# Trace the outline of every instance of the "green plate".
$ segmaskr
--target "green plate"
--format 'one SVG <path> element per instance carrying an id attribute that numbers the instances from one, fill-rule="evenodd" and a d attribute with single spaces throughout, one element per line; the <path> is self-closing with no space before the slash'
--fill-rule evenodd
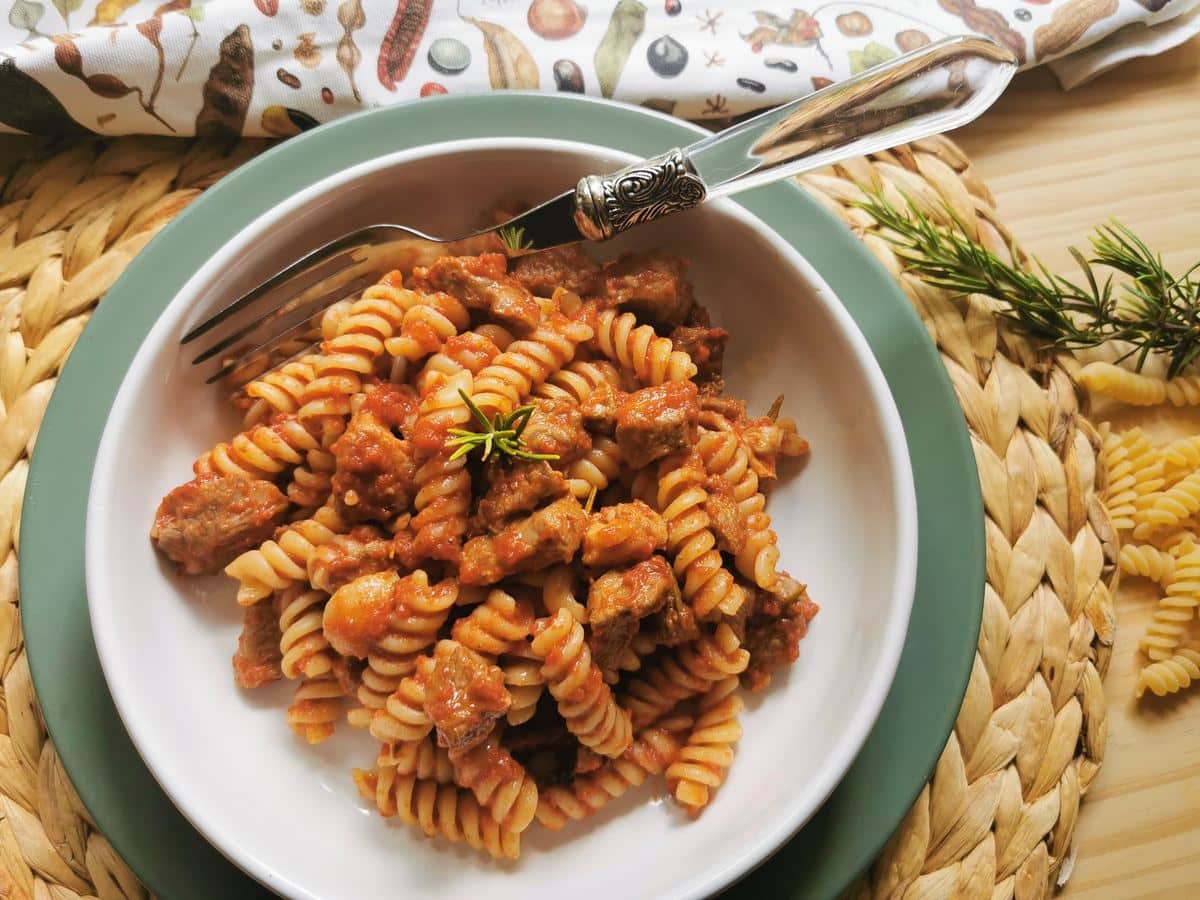
<path id="1" fill-rule="evenodd" d="M 21 589 L 24 630 L 32 672 L 48 728 L 81 798 L 111 842 L 153 891 L 164 898 L 235 898 L 267 894 L 207 843 L 166 799 L 124 731 L 104 682 L 91 635 L 84 586 L 84 523 L 91 471 L 108 410 L 134 353 L 170 299 L 208 257 L 253 219 L 286 197 L 346 167 L 419 144 L 500 135 L 565 139 L 604 145 L 646 156 L 695 140 L 700 129 L 646 110 L 573 96 L 500 94 L 480 97 L 440 97 L 363 113 L 303 134 L 260 156 L 208 190 L 139 254 L 101 304 L 65 368 L 46 416 L 30 472 L 22 524 Z M 843 302 L 866 336 L 888 380 L 907 432 L 919 508 L 919 554 L 916 596 L 909 633 L 897 675 L 879 720 L 848 775 L 815 817 L 767 862 L 726 893 L 732 897 L 834 897 L 872 859 L 907 810 L 932 769 L 955 719 L 974 655 L 984 584 L 983 509 L 972 455 L 961 412 L 934 346 L 906 298 L 878 263 L 836 219 L 792 185 L 780 184 L 747 192 L 736 199 L 803 253 Z"/>

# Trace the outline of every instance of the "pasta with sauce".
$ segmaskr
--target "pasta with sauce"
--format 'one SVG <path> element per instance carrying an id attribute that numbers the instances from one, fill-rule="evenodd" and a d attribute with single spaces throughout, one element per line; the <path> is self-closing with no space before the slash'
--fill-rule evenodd
<path id="1" fill-rule="evenodd" d="M 766 506 L 780 462 L 809 450 L 790 419 L 752 415 L 723 389 L 722 360 L 728 336 L 695 300 L 683 260 L 653 250 L 600 265 L 575 246 L 510 260 L 497 253 L 435 258 L 409 272 L 393 272 L 324 318 L 320 345 L 252 381 L 236 396 L 247 429 L 198 458 L 192 480 L 165 496 L 150 532 L 159 550 L 191 574 L 223 570 L 237 581 L 246 621 L 234 663 L 238 685 L 248 689 L 284 677 L 298 685 L 285 722 L 302 740 L 317 744 L 345 720 L 376 747 L 373 764 L 353 772 L 361 793 L 382 816 L 399 818 L 431 837 L 467 844 L 497 858 L 515 858 L 528 827 L 562 828 L 655 776 L 693 816 L 713 799 L 734 761 L 743 691 L 766 688 L 773 672 L 791 663 L 817 607 L 784 569 Z M 1134 570 L 1174 572 L 1179 564 L 1164 557 L 1129 559 Z M 485 456 L 482 417 L 509 443 Z"/>

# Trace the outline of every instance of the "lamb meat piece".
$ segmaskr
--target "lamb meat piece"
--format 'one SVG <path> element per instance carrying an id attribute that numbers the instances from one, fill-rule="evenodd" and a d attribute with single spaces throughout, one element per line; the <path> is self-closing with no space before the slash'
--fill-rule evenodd
<path id="1" fill-rule="evenodd" d="M 409 435 L 417 418 L 420 398 L 411 386 L 382 382 L 367 386 L 359 412 L 372 417 L 382 426 Z"/>
<path id="2" fill-rule="evenodd" d="M 718 477 L 709 477 L 706 482 L 707 497 L 704 509 L 709 518 L 711 527 L 717 539 L 717 545 L 720 550 L 732 554 L 736 554 L 741 551 L 748 536 L 748 530 L 744 515 L 738 507 L 734 497 L 732 487 L 725 479 Z"/>
<path id="3" fill-rule="evenodd" d="M 722 375 L 723 357 L 730 334 L 725 328 L 698 327 L 682 325 L 675 328 L 669 335 L 675 350 L 687 353 L 697 367 L 698 371 L 697 378 L 703 381 Z"/>
<path id="4" fill-rule="evenodd" d="M 504 255 L 497 253 L 485 253 L 478 256 L 448 256 L 437 259 L 429 267 L 414 269 L 413 281 L 418 290 L 427 292 L 442 291 L 458 299 L 470 309 L 482 310 L 492 318 L 520 333 L 531 332 L 540 322 L 540 307 L 528 289 L 521 283 L 507 274 L 507 261 Z"/>
<path id="5" fill-rule="evenodd" d="M 237 650 L 232 659 L 234 679 L 238 687 L 245 689 L 258 688 L 282 678 L 280 641 L 281 636 L 279 615 L 273 602 L 269 599 L 264 599 L 244 609 L 242 631 L 239 637 Z"/>
<path id="6" fill-rule="evenodd" d="M 581 458 L 591 449 L 591 438 L 583 424 L 580 407 L 566 400 L 540 399 L 531 401 L 535 408 L 521 437 L 522 444 L 528 452 L 557 455 L 556 463 L 561 466 Z"/>
<path id="7" fill-rule="evenodd" d="M 672 647 L 695 640 L 700 636 L 700 630 L 694 613 L 684 600 L 681 593 L 677 591 L 668 597 L 665 605 L 661 611 L 647 618 L 642 624 L 641 633 L 663 646 Z"/>
<path id="8" fill-rule="evenodd" d="M 277 486 L 268 481 L 243 479 L 235 476 L 218 476 L 194 479 L 172 490 L 159 504 L 150 534 L 158 549 L 175 562 L 188 574 L 204 574 L 218 571 L 240 554 L 270 539 L 287 514 L 289 502 Z"/>
<path id="9" fill-rule="evenodd" d="M 604 296 L 608 305 L 621 307 L 661 325 L 677 325 L 683 323 L 691 311 L 694 301 L 692 287 L 685 277 L 687 265 L 685 260 L 657 249 L 645 253 L 624 255 L 617 261 L 607 264 L 604 269 Z"/>
<path id="10" fill-rule="evenodd" d="M 619 389 L 609 384 L 602 384 L 591 393 L 580 407 L 583 424 L 593 433 L 613 436 L 616 427 L 618 408 L 627 395 Z"/>
<path id="11" fill-rule="evenodd" d="M 558 286 L 582 296 L 597 294 L 604 288 L 600 266 L 577 244 L 569 244 L 561 247 L 522 256 L 515 260 L 510 274 L 527 289 L 538 296 L 551 297 Z"/>
<path id="12" fill-rule="evenodd" d="M 346 430 L 331 446 L 338 467 L 332 478 L 332 496 L 339 513 L 348 522 L 374 521 L 387 524 L 407 508 L 414 493 L 415 463 L 409 442 L 395 437 L 391 430 L 368 415 L 356 414 Z"/>
<path id="13" fill-rule="evenodd" d="M 511 705 L 511 696 L 504 685 L 504 675 L 500 668 L 468 648 L 452 640 L 442 640 L 435 647 L 433 667 L 425 679 L 425 711 L 436 728 L 439 745 L 454 751 L 463 751 L 480 744 L 491 734 L 497 719 L 505 715 Z"/>
<path id="14" fill-rule="evenodd" d="M 569 562 L 578 550 L 587 524 L 587 515 L 574 497 L 567 496 L 506 527 L 495 536 L 485 535 L 473 538 L 464 546 L 459 576 L 462 584 L 492 584 L 510 575 L 544 568 L 552 564 Z"/>
<path id="15" fill-rule="evenodd" d="M 720 417 L 735 425 L 744 421 L 746 417 L 746 410 L 744 401 L 734 397 L 719 395 L 706 395 L 701 398 L 700 404 L 702 414 L 711 413 Z"/>
<path id="16" fill-rule="evenodd" d="M 647 559 L 656 551 L 665 547 L 668 535 L 667 525 L 661 516 L 640 499 L 605 507 L 591 515 L 582 542 L 582 560 L 585 565 L 611 568 Z"/>
<path id="17" fill-rule="evenodd" d="M 609 571 L 592 582 L 587 603 L 590 631 L 589 644 L 594 662 L 604 671 L 612 671 L 638 632 L 641 620 L 662 610 L 671 598 L 679 593 L 679 587 L 669 563 L 659 554 L 625 569 Z"/>
<path id="18" fill-rule="evenodd" d="M 819 610 L 818 606 L 809 600 L 805 587 L 781 572 L 776 592 L 758 591 L 758 607 L 746 623 L 743 645 L 750 653 L 750 663 L 741 677 L 743 686 L 753 691 L 762 691 L 769 685 L 772 673 L 782 667 L 794 663 L 798 657 L 800 641 L 805 637 L 809 623 Z"/>
<path id="19" fill-rule="evenodd" d="M 658 387 L 647 387 L 626 396 L 617 411 L 616 440 L 628 465 L 635 469 L 645 467 L 651 462 L 690 447 L 696 441 L 699 412 L 699 395 L 696 385 L 690 381 L 669 382 Z"/>
<path id="20" fill-rule="evenodd" d="M 397 565 L 392 538 L 373 526 L 360 524 L 347 534 L 334 537 L 332 541 L 316 548 L 308 562 L 308 576 L 313 586 L 330 594 L 362 575 L 395 569 Z"/>
<path id="21" fill-rule="evenodd" d="M 477 522 L 482 528 L 493 533 L 500 532 L 513 516 L 532 512 L 548 499 L 556 499 L 569 495 L 569 486 L 563 475 L 550 467 L 546 461 L 514 460 L 496 458 L 489 462 L 487 473 L 489 489 L 478 505 Z"/>

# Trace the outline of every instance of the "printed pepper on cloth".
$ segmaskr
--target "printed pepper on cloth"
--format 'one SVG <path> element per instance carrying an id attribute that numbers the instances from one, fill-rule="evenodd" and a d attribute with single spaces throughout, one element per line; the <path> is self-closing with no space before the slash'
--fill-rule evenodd
<path id="1" fill-rule="evenodd" d="M 127 0 L 0 0 L 0 130 L 58 135 L 148 133 L 154 134 L 288 136 L 332 118 L 367 108 L 433 95 L 508 89 L 578 92 L 622 100 L 694 120 L 723 119 L 804 95 L 949 34 L 978 32 L 1005 44 L 1027 67 L 1076 54 L 1066 80 L 1074 84 L 1145 47 L 1144 52 L 1162 52 L 1200 30 L 1200 0 L 836 0 L 803 6 L 769 0 L 341 0 L 169 0 L 164 3 Z"/>

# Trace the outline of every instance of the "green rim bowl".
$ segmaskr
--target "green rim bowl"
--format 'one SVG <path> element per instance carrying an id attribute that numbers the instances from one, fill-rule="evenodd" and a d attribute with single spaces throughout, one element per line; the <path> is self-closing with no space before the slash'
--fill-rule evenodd
<path id="1" fill-rule="evenodd" d="M 248 163 L 210 189 L 139 254 L 105 298 L 61 375 L 32 463 L 23 516 L 21 583 L 24 629 L 31 667 L 47 726 L 81 798 L 111 842 L 153 891 L 166 898 L 263 895 L 266 891 L 226 860 L 176 811 L 146 768 L 123 728 L 103 679 L 90 628 L 84 584 L 84 525 L 93 463 L 108 410 L 137 348 L 174 294 L 212 254 L 250 221 L 294 193 L 340 170 L 398 150 L 443 141 L 496 136 L 551 138 L 598 144 L 645 156 L 688 143 L 706 132 L 647 110 L 578 97 L 502 93 L 477 97 L 443 97 L 362 113 L 299 136 Z M 904 815 L 931 771 L 954 721 L 971 666 L 981 611 L 984 574 L 983 512 L 972 454 L 959 406 L 933 344 L 907 300 L 876 261 L 829 213 L 795 187 L 781 183 L 745 193 L 736 200 L 799 251 L 833 289 L 866 337 L 885 375 L 903 420 L 917 494 L 919 539 L 917 589 L 907 641 L 891 691 L 873 731 L 849 772 L 818 813 L 768 861 L 727 891 L 724 896 L 835 897 L 872 858 Z"/>

